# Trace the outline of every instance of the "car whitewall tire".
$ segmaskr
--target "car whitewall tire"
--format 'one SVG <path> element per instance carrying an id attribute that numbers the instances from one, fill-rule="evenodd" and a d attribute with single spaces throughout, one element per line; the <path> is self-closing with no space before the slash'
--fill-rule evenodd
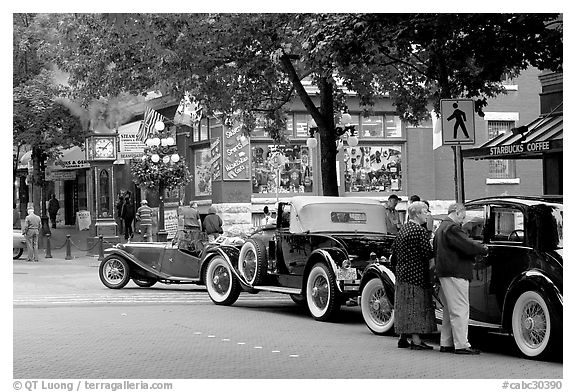
<path id="1" fill-rule="evenodd" d="M 376 276 L 368 281 L 362 290 L 360 303 L 363 318 L 367 326 L 374 334 L 383 335 L 387 333 L 393 328 L 394 322 L 394 315 L 393 302 L 386 294 L 385 288 L 381 279 Z"/>
<path id="2" fill-rule="evenodd" d="M 337 294 L 336 279 L 334 274 L 325 263 L 317 263 L 312 268 L 308 276 L 306 286 L 306 303 L 311 314 L 317 321 L 326 321 L 330 319 L 339 311 L 340 307 Z"/>
<path id="3" fill-rule="evenodd" d="M 518 297 L 515 303 L 512 314 L 512 328 L 514 339 L 518 348 L 525 356 L 533 358 L 547 356 L 553 348 L 552 347 L 553 338 L 552 333 L 562 333 L 558 326 L 557 318 L 552 313 L 550 307 L 541 293 L 534 291 L 526 291 Z"/>
<path id="4" fill-rule="evenodd" d="M 230 267 L 224 258 L 220 256 L 217 256 L 210 260 L 206 269 L 205 282 L 208 293 L 211 299 L 215 304 L 222 305 L 232 305 L 237 299 L 241 290 L 238 280 L 234 275 Z"/>

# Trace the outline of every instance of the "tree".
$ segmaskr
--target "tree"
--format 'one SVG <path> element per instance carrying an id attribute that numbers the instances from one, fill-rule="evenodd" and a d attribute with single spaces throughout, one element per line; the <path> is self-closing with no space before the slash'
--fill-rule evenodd
<path id="1" fill-rule="evenodd" d="M 42 217 L 46 217 L 45 167 L 47 159 L 58 159 L 63 148 L 84 144 L 85 137 L 80 119 L 74 116 L 62 100 L 70 94 L 66 87 L 57 83 L 55 75 L 50 69 L 52 65 L 42 59 L 41 53 L 45 42 L 54 36 L 55 31 L 45 19 L 34 14 L 14 14 L 13 61 L 14 65 L 13 82 L 13 142 L 18 153 L 23 146 L 31 148 L 33 195 L 32 199 L 35 210 L 41 212 Z M 16 175 L 17 162 L 15 162 L 13 175 Z M 16 154 L 15 160 L 19 158 Z"/>
<path id="2" fill-rule="evenodd" d="M 42 211 L 42 216 L 46 216 L 45 168 L 47 159 L 55 159 L 59 157 L 62 148 L 68 148 L 74 145 L 81 145 L 85 138 L 79 120 L 71 114 L 68 108 L 57 102 L 56 98 L 63 95 L 63 88 L 54 84 L 50 72 L 43 70 L 40 74 L 13 89 L 13 143 L 19 146 L 27 145 L 32 149 L 31 158 L 33 165 L 32 179 L 33 189 L 33 200 L 35 211 Z"/>
<path id="3" fill-rule="evenodd" d="M 550 14 L 519 15 L 441 14 L 162 14 L 129 14 L 91 15 L 58 15 L 61 38 L 53 52 L 60 67 L 71 74 L 70 82 L 77 94 L 85 99 L 128 92 L 138 95 L 155 88 L 170 94 L 182 94 L 185 90 L 202 99 L 208 113 L 219 116 L 225 121 L 239 121 L 247 133 L 253 130 L 257 114 L 267 120 L 266 128 L 277 141 L 282 140 L 285 125 L 283 112 L 294 97 L 298 96 L 316 122 L 320 136 L 323 194 L 337 196 L 336 167 L 336 124 L 345 106 L 343 86 L 355 91 L 368 112 L 378 96 L 390 95 L 404 119 L 416 123 L 427 116 L 430 102 L 436 106 L 440 98 L 459 96 L 476 97 L 479 114 L 487 98 L 503 91 L 499 82 L 505 73 L 515 74 L 529 65 L 546 66 L 561 58 L 561 29 L 551 29 L 548 25 L 557 17 Z M 319 108 L 301 84 L 304 78 L 310 78 L 318 88 Z"/>

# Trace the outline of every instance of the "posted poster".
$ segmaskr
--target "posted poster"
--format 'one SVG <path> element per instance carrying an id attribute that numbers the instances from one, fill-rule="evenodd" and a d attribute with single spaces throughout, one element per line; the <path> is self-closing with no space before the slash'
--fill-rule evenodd
<path id="1" fill-rule="evenodd" d="M 222 178 L 221 157 L 222 159 L 221 150 L 221 140 L 219 137 L 211 140 L 210 147 L 211 158 L 210 163 L 211 169 L 212 181 L 220 181 Z"/>
<path id="2" fill-rule="evenodd" d="M 164 223 L 165 229 L 168 233 L 167 239 L 171 239 L 174 238 L 177 232 L 178 226 L 178 217 L 176 209 L 166 209 L 164 212 Z"/>
<path id="3" fill-rule="evenodd" d="M 243 134 L 240 126 L 233 127 L 224 133 L 224 152 L 223 156 L 224 176 L 223 180 L 250 180 L 249 141 L 247 137 Z"/>

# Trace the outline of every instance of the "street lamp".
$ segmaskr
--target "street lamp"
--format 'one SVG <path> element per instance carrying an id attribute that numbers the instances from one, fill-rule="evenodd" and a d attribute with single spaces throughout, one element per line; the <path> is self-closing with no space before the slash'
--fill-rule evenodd
<path id="1" fill-rule="evenodd" d="M 147 154 L 152 162 L 156 165 L 172 165 L 180 161 L 180 157 L 177 151 L 174 138 L 167 132 L 164 122 L 160 121 L 155 123 L 154 132 L 145 142 L 148 147 Z M 164 215 L 164 192 L 166 188 L 165 178 L 159 177 L 158 180 L 159 207 L 158 232 L 158 242 L 165 242 L 169 233 L 165 230 Z M 146 156 L 142 158 L 145 160 Z"/>
<path id="2" fill-rule="evenodd" d="M 351 125 L 352 118 L 349 113 L 343 113 L 340 119 L 339 126 L 335 126 L 335 131 L 337 138 L 336 142 L 338 147 L 340 147 L 342 142 L 342 137 L 346 135 L 345 139 L 349 146 L 353 147 L 357 146 L 359 142 L 358 138 L 355 133 L 355 125 Z M 314 135 L 318 130 L 317 124 L 313 118 L 308 122 L 309 136 L 310 137 L 306 140 L 306 144 L 309 149 L 316 148 L 317 146 L 317 141 Z"/>

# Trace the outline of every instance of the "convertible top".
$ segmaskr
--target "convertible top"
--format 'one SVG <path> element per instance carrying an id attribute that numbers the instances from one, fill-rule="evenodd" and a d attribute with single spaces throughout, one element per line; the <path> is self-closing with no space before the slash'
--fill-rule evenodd
<path id="1" fill-rule="evenodd" d="M 315 233 L 328 232 L 332 233 L 343 232 L 354 232 L 386 234 L 386 226 L 384 216 L 385 208 L 378 200 L 358 197 L 353 198 L 318 196 L 296 196 L 291 200 L 290 223 L 290 233 L 297 233 L 311 232 Z"/>

